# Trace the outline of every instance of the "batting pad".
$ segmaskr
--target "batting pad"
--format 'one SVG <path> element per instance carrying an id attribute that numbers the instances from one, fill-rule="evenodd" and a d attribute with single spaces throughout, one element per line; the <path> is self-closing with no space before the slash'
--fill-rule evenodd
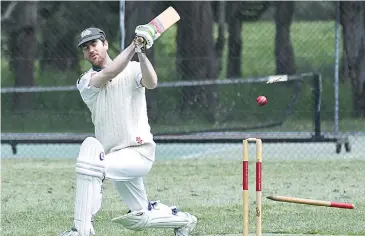
<path id="1" fill-rule="evenodd" d="M 105 176 L 103 163 L 104 155 L 104 150 L 102 145 L 96 138 L 88 137 L 83 142 L 80 148 L 79 155 L 76 162 L 76 191 L 74 215 L 74 226 L 77 230 L 80 236 L 89 236 L 96 233 L 95 232 L 92 224 L 93 218 L 100 209 L 102 200 L 102 184 Z"/>
<path id="2" fill-rule="evenodd" d="M 190 223 L 189 218 L 186 214 L 174 214 L 171 208 L 163 204 L 157 203 L 152 210 L 139 211 L 131 212 L 131 213 L 114 218 L 112 221 L 123 225 L 125 228 L 136 231 L 141 230 L 148 228 L 179 228 L 186 225 Z"/>

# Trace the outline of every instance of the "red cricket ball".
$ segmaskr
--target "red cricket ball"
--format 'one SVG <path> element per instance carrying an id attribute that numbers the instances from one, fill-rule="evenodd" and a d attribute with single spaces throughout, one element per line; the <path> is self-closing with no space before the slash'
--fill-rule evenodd
<path id="1" fill-rule="evenodd" d="M 267 98 L 264 96 L 258 96 L 256 100 L 257 104 L 260 106 L 264 106 L 267 102 Z"/>

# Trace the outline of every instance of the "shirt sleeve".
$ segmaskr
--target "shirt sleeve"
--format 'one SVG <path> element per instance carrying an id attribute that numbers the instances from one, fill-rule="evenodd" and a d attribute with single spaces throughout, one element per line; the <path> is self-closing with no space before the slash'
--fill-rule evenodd
<path id="1" fill-rule="evenodd" d="M 135 61 L 131 61 L 133 62 L 129 62 L 131 63 L 131 67 L 132 75 L 136 83 L 137 87 L 143 87 L 141 83 L 142 78 L 142 74 L 140 66 L 140 63 Z"/>
<path id="2" fill-rule="evenodd" d="M 83 100 L 86 104 L 92 103 L 95 100 L 96 96 L 100 90 L 101 89 L 93 86 L 94 85 L 89 85 L 91 78 L 92 73 L 88 72 L 87 72 L 78 79 L 77 83 L 77 87 L 80 93 Z"/>

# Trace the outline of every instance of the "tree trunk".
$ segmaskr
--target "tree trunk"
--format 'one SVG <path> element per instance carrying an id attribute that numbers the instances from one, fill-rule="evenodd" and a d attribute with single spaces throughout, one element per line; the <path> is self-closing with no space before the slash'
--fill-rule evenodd
<path id="1" fill-rule="evenodd" d="M 174 2 L 182 20 L 178 24 L 177 37 L 176 68 L 182 80 L 191 80 L 216 79 L 219 71 L 219 63 L 216 55 L 214 38 L 213 37 L 213 15 L 211 3 L 204 1 L 196 1 L 191 2 Z M 205 120 L 213 123 L 216 119 L 216 110 L 218 102 L 218 95 L 215 86 L 195 86 L 193 87 L 184 87 L 182 92 L 181 105 L 181 110 L 185 117 L 189 117 L 191 119 L 198 114 L 203 114 Z"/>
<path id="2" fill-rule="evenodd" d="M 275 16 L 276 30 L 275 45 L 276 67 L 276 74 L 286 74 L 290 75 L 296 73 L 296 69 L 293 49 L 290 36 L 290 28 L 292 21 L 294 10 L 294 2 L 286 2 L 276 2 L 276 9 Z"/>
<path id="3" fill-rule="evenodd" d="M 80 75 L 79 60 L 78 55 L 81 53 L 77 50 L 75 37 L 82 29 L 78 28 L 77 21 L 72 18 L 67 19 L 67 14 L 72 15 L 76 13 L 76 8 L 72 8 L 69 3 L 63 2 L 56 13 L 45 22 L 41 29 L 42 41 L 41 55 L 40 66 L 41 72 L 48 71 L 64 73 L 70 71 L 74 71 L 76 75 Z M 65 28 L 63 24 L 71 24 L 71 25 Z M 76 80 L 72 77 L 72 81 Z"/>
<path id="4" fill-rule="evenodd" d="M 161 5 L 165 5 L 159 2 L 149 1 L 144 2 L 142 1 L 126 1 L 126 6 L 125 13 L 126 11 L 125 22 L 125 40 L 124 44 L 126 48 L 131 43 L 134 38 L 135 33 L 134 33 L 136 26 L 148 23 L 159 14 L 162 12 L 161 8 L 156 7 L 156 4 Z M 158 99 L 158 92 L 155 88 L 154 90 L 146 90 L 147 109 L 149 118 L 149 120 L 153 122 L 157 120 L 158 116 L 158 103 L 156 102 Z M 154 49 L 154 46 L 145 52 L 153 66 L 157 65 L 156 64 Z M 136 54 L 131 60 L 138 61 L 138 57 Z"/>
<path id="5" fill-rule="evenodd" d="M 15 75 L 15 87 L 28 86 L 34 86 L 34 67 L 36 52 L 36 35 L 37 13 L 37 2 L 23 2 L 18 5 L 14 15 L 16 24 L 11 30 L 9 40 L 11 55 L 11 65 Z M 31 108 L 32 100 L 32 93 L 13 93 L 13 110 L 23 110 Z"/>
<path id="6" fill-rule="evenodd" d="M 349 78 L 351 80 L 353 96 L 353 105 L 354 115 L 357 117 L 365 117 L 365 2 L 348 2 L 344 1 L 340 3 L 341 24 L 343 28 L 343 33 L 344 47 L 343 49 L 346 60 L 341 61 L 347 63 L 343 66 L 347 69 Z"/>
<path id="7" fill-rule="evenodd" d="M 50 31 L 54 30 L 52 26 L 44 26 L 50 28 L 43 29 L 43 38 L 41 67 L 42 71 L 63 72 L 72 71 L 76 71 L 78 75 L 80 72 L 78 54 L 81 52 L 78 52 L 76 47 L 75 40 L 69 40 L 75 38 L 78 32 L 74 31 L 70 31 L 63 35 L 61 34 L 55 34 Z"/>
<path id="8" fill-rule="evenodd" d="M 229 32 L 228 41 L 228 55 L 227 76 L 228 78 L 239 77 L 241 76 L 241 67 L 242 59 L 241 61 L 242 47 L 242 40 L 241 36 L 242 28 L 242 23 L 239 16 L 241 3 L 232 1 L 233 2 L 227 2 L 227 12 L 228 34 Z"/>
<path id="9" fill-rule="evenodd" d="M 225 33 L 226 13 L 225 15 L 226 9 L 226 3 L 223 1 L 219 1 L 218 4 L 218 15 L 217 19 L 218 25 L 218 37 L 215 46 L 216 54 L 218 58 L 219 61 L 220 62 L 222 61 L 223 53 L 225 42 Z M 222 64 L 220 63 L 219 62 L 219 70 L 220 72 Z"/>
<path id="10" fill-rule="evenodd" d="M 82 52 L 77 47 L 77 39 L 82 30 L 88 27 L 99 27 L 105 31 L 109 43 L 110 51 L 115 50 L 112 43 L 115 39 L 119 28 L 119 2 L 112 1 L 108 2 L 99 1 L 95 1 L 91 4 L 85 1 L 74 2 L 68 1 L 54 2 L 41 3 L 45 8 L 41 16 L 44 18 L 44 24 L 40 27 L 42 39 L 40 66 L 41 72 L 46 71 L 54 73 L 60 72 L 65 75 L 63 83 L 75 83 L 75 78 L 77 79 L 81 73 L 79 59 L 82 59 Z M 61 78 L 57 78 L 59 82 Z M 64 72 L 70 72 L 67 74 Z"/>

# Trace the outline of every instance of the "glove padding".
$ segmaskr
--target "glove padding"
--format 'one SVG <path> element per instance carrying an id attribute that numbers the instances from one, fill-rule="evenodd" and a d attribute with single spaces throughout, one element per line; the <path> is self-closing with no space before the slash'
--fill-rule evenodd
<path id="1" fill-rule="evenodd" d="M 152 47 L 154 40 L 156 37 L 157 32 L 156 28 L 152 25 L 147 24 L 145 25 L 140 25 L 136 27 L 135 31 L 136 37 L 141 37 L 144 39 L 145 43 L 145 47 L 148 49 Z"/>

